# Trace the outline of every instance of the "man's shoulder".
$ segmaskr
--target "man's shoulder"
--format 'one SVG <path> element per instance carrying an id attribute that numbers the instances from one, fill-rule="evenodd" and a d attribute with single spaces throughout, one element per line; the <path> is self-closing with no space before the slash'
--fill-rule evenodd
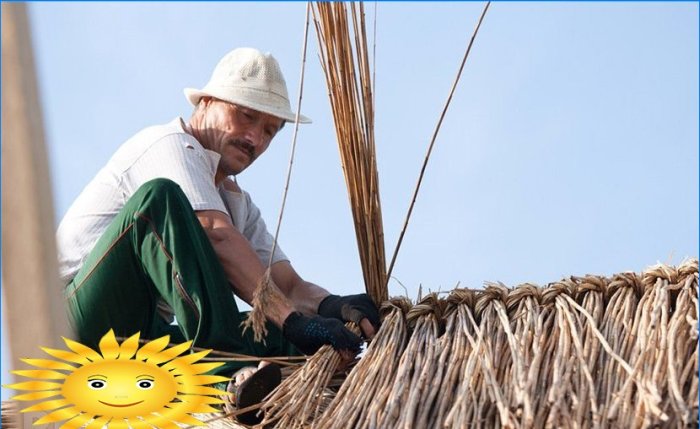
<path id="1" fill-rule="evenodd" d="M 129 139 L 126 144 L 137 142 L 143 144 L 153 144 L 169 136 L 173 136 L 188 140 L 195 140 L 185 132 L 182 126 L 182 119 L 178 117 L 168 123 L 150 126 L 143 129 L 138 132 Z"/>
<path id="2" fill-rule="evenodd" d="M 121 160 L 128 159 L 133 160 L 140 157 L 148 151 L 160 149 L 171 153 L 173 146 L 192 149 L 199 153 L 203 150 L 197 140 L 189 134 L 184 131 L 179 117 L 169 123 L 150 126 L 142 129 L 127 140 L 118 148 L 111 160 Z"/>

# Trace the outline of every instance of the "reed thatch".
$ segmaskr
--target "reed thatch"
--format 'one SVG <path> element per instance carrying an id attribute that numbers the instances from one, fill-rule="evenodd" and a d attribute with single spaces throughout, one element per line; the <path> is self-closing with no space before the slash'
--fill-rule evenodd
<path id="1" fill-rule="evenodd" d="M 608 278 L 599 276 L 572 277 L 541 287 L 527 283 L 511 289 L 499 283 L 487 284 L 484 290 L 456 289 L 442 299 L 432 293 L 411 306 L 404 298 L 387 301 L 383 307 L 383 324 L 374 341 L 338 391 L 326 389 L 312 393 L 300 370 L 296 381 L 284 389 L 294 390 L 294 401 L 313 403 L 307 395 L 323 396 L 325 411 L 315 408 L 315 418 L 307 416 L 293 427 L 332 428 L 465 428 L 636 428 L 651 427 L 674 428 L 698 427 L 698 260 L 693 258 L 677 267 L 657 265 L 640 274 L 625 272 Z M 294 407 L 288 394 L 282 404 L 289 409 Z M 281 427 L 292 427 L 287 419 Z"/>
<path id="2" fill-rule="evenodd" d="M 304 365 L 287 363 L 283 385 L 271 395 L 264 407 L 268 410 L 267 427 L 356 428 L 649 428 L 686 428 L 698 426 L 698 259 L 691 259 L 678 266 L 656 265 L 641 273 L 625 272 L 608 277 L 596 276 L 570 277 L 541 287 L 528 283 L 511 289 L 500 283 L 490 283 L 482 290 L 457 289 L 446 295 L 429 294 L 413 306 L 406 298 L 391 299 L 382 306 L 382 326 L 362 358 L 347 372 L 336 374 L 334 380 L 346 380 L 340 386 L 324 378 L 338 365 L 331 350 L 321 350 Z M 214 415 L 208 416 L 210 427 L 241 427 Z M 8 425 L 14 410 L 3 403 L 3 426 Z"/>

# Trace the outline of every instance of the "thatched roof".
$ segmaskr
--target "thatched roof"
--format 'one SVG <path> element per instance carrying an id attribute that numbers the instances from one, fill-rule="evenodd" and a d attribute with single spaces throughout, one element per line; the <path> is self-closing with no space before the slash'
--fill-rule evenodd
<path id="1" fill-rule="evenodd" d="M 279 427 L 358 428 L 510 427 L 514 428 L 575 427 L 698 427 L 698 260 L 690 260 L 676 267 L 658 264 L 641 273 L 624 272 L 610 277 L 597 276 L 571 277 L 541 287 L 527 283 L 510 289 L 499 283 L 487 284 L 484 290 L 457 289 L 446 295 L 430 294 L 414 304 L 404 298 L 393 299 L 382 305 L 383 325 L 363 357 L 352 369 L 340 389 L 310 389 L 310 380 L 326 380 L 330 375 L 327 362 L 333 350 L 320 351 L 298 371 L 264 407 L 268 412 L 266 418 Z"/>
<path id="2" fill-rule="evenodd" d="M 326 346 L 293 372 L 290 366 L 285 372 L 284 382 L 263 406 L 270 427 L 366 428 L 503 427 L 517 428 L 576 427 L 626 428 L 647 427 L 698 427 L 698 262 L 695 258 L 676 267 L 658 264 L 641 273 L 626 272 L 607 277 L 599 276 L 569 277 L 542 287 L 530 284 L 509 288 L 499 283 L 487 284 L 483 290 L 457 289 L 445 295 L 429 294 L 415 304 L 404 298 L 393 298 L 382 305 L 383 325 L 363 356 L 351 369 L 334 375 L 345 380 L 339 388 L 326 386 L 339 362 L 335 352 Z M 216 429 L 241 427 L 218 414 L 196 416 Z M 3 406 L 3 427 L 12 427 L 7 419 L 18 413 Z"/>

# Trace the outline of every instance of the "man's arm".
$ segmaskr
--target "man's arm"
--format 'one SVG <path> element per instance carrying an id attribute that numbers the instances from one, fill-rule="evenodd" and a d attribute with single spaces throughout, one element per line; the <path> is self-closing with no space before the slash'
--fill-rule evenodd
<path id="1" fill-rule="evenodd" d="M 320 302 L 330 294 L 327 290 L 315 284 L 303 280 L 288 261 L 280 261 L 272 265 L 272 276 L 275 283 L 282 292 L 293 304 L 297 310 L 307 315 L 316 315 Z"/>
<path id="2" fill-rule="evenodd" d="M 220 211 L 213 210 L 209 211 L 197 211 L 196 214 L 209 238 L 235 293 L 250 305 L 259 281 L 263 278 L 265 268 L 248 241 L 232 224 L 229 216 Z M 265 316 L 280 328 L 291 313 L 297 311 L 310 316 L 316 315 L 322 300 L 333 296 L 326 290 L 301 278 L 288 261 L 281 261 L 273 264 L 271 272 L 273 282 Z M 358 322 L 365 338 L 373 338 L 378 327 L 378 313 L 373 317 L 375 326 L 366 317 Z M 333 317 L 342 321 L 356 320 L 361 318 L 344 317 L 337 311 L 332 314 L 321 314 L 326 317 Z M 372 303 L 373 313 L 377 312 Z"/>
<path id="3" fill-rule="evenodd" d="M 301 278 L 288 261 L 280 261 L 272 265 L 272 276 L 274 281 L 285 296 L 289 298 L 298 311 L 308 315 L 312 315 L 316 314 L 322 301 L 331 295 L 328 291 L 317 285 L 306 281 Z M 375 328 L 367 317 L 363 317 L 359 324 L 363 333 L 366 338 L 373 338 L 376 332 Z M 343 320 L 348 320 L 340 317 Z"/>
<path id="4" fill-rule="evenodd" d="M 235 293 L 247 303 L 251 304 L 254 292 L 259 282 L 263 277 L 265 269 L 247 240 L 232 224 L 229 217 L 222 212 L 213 210 L 197 211 L 196 214 L 206 233 L 223 267 L 225 273 Z M 285 320 L 295 310 L 295 305 L 276 286 L 272 285 L 272 297 L 268 306 L 269 312 L 265 316 L 278 327 L 282 327 Z M 273 276 L 273 281 L 277 280 Z"/>

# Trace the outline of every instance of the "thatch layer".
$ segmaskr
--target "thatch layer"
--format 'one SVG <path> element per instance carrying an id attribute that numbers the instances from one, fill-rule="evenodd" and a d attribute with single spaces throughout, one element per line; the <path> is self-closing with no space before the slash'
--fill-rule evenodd
<path id="1" fill-rule="evenodd" d="M 512 289 L 500 284 L 488 284 L 484 290 L 456 289 L 443 300 L 432 293 L 410 308 L 404 299 L 385 303 L 382 328 L 327 409 L 301 425 L 326 429 L 339 427 L 394 428 L 472 427 L 477 428 L 587 428 L 698 427 L 698 261 L 694 259 L 675 267 L 657 265 L 640 274 L 624 273 L 608 278 L 596 276 L 571 277 L 542 288 L 528 283 Z M 299 383 L 300 401 L 304 402 L 304 383 Z"/>
<path id="2" fill-rule="evenodd" d="M 655 265 L 641 274 L 623 273 L 608 278 L 595 276 L 571 277 L 542 288 L 528 283 L 511 289 L 499 283 L 488 284 L 484 290 L 455 289 L 444 300 L 431 293 L 413 306 L 406 298 L 388 300 L 382 307 L 383 326 L 338 390 L 331 380 L 341 359 L 327 346 L 285 377 L 283 384 L 265 401 L 266 421 L 279 427 L 354 428 L 644 428 L 685 428 L 698 426 L 698 262 L 695 258 L 676 267 Z M 13 426 L 8 418 L 18 417 L 11 403 L 3 403 L 3 425 Z M 213 427 L 237 427 L 229 421 L 201 416 Z"/>

